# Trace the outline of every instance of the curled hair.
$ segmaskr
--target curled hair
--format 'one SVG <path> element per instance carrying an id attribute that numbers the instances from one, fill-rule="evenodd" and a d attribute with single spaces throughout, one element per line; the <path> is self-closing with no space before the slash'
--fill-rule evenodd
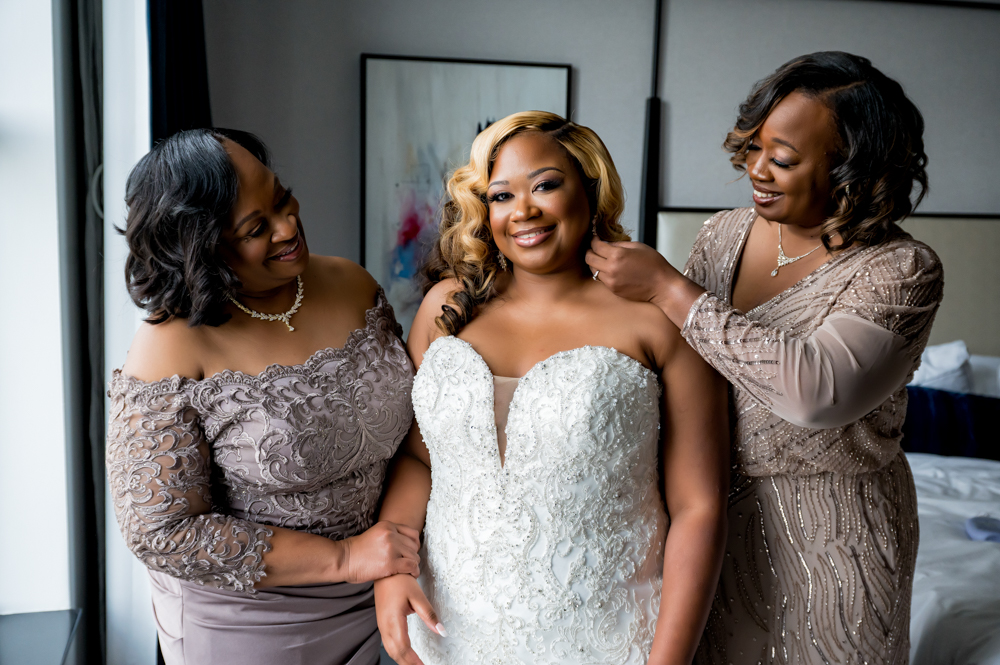
<path id="1" fill-rule="evenodd" d="M 612 159 L 604 144 L 594 131 L 549 112 L 530 111 L 513 114 L 494 123 L 480 133 L 472 144 L 469 163 L 454 170 L 447 184 L 448 197 L 444 205 L 438 238 L 423 268 L 427 281 L 425 292 L 438 282 L 454 277 L 460 289 L 451 296 L 452 304 L 444 305 L 441 316 L 436 319 L 438 325 L 449 334 L 457 334 L 473 317 L 477 309 L 496 295 L 495 283 L 500 271 L 498 249 L 491 232 L 486 192 L 495 161 L 504 144 L 518 134 L 537 132 L 550 137 L 562 146 L 577 169 L 583 183 L 598 237 L 607 241 L 630 240 L 618 220 L 624 208 L 624 191 Z"/>
<path id="2" fill-rule="evenodd" d="M 219 326 L 230 318 L 224 309 L 228 298 L 240 285 L 238 278 L 219 255 L 219 245 L 238 195 L 238 175 L 222 141 L 228 139 L 244 147 L 267 167 L 270 163 L 267 149 L 260 139 L 250 133 L 225 129 L 198 129 L 179 132 L 157 143 L 132 169 L 126 184 L 127 219 L 124 233 L 129 249 L 125 270 L 127 288 L 133 302 L 148 313 L 147 321 L 156 325 L 173 317 L 186 318 L 189 326 L 207 325 Z"/>
<path id="3" fill-rule="evenodd" d="M 910 214 L 928 190 L 923 134 L 924 122 L 920 112 L 905 94 L 899 83 L 880 72 L 866 58 L 838 51 L 813 53 L 795 58 L 755 85 L 747 99 L 740 105 L 737 123 L 727 136 L 722 147 L 732 154 L 730 160 L 736 169 L 745 172 L 747 151 L 751 142 L 775 106 L 792 92 L 799 92 L 822 102 L 830 109 L 838 132 L 838 153 L 830 172 L 831 190 L 830 214 L 821 227 L 823 244 L 832 251 L 847 247 L 856 242 L 869 246 L 880 243 L 890 236 L 896 223 Z M 832 245 L 832 237 L 839 234 L 840 245 Z M 915 186 L 919 189 L 914 200 L 910 198 Z"/>

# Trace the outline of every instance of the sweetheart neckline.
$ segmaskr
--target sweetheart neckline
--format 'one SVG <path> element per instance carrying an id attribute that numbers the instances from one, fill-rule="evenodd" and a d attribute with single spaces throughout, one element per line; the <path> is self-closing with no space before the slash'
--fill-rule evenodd
<path id="1" fill-rule="evenodd" d="M 510 377 L 495 375 L 489 367 L 482 355 L 469 342 L 454 335 L 444 335 L 434 339 L 428 347 L 428 351 L 441 340 L 453 339 L 468 347 L 485 367 L 490 376 L 497 378 L 505 378 L 516 379 L 519 383 L 531 374 L 540 366 L 560 356 L 583 350 L 609 351 L 622 358 L 634 364 L 646 373 L 650 374 L 656 381 L 656 373 L 634 358 L 613 347 L 602 345 L 585 345 L 555 352 L 549 356 L 540 360 L 534 364 L 520 377 Z"/>
<path id="2" fill-rule="evenodd" d="M 543 367 L 546 363 L 559 357 L 583 350 L 593 350 L 603 352 L 610 352 L 618 357 L 630 362 L 643 371 L 646 377 L 656 381 L 656 374 L 636 359 L 612 347 L 600 345 L 586 345 L 556 352 L 532 365 L 522 377 L 498 377 L 501 378 L 516 379 L 517 383 L 510 402 L 511 408 L 520 391 L 525 379 L 538 369 Z M 509 415 L 505 428 L 506 443 L 504 459 L 500 459 L 498 434 L 494 426 L 493 437 L 492 455 L 497 466 L 496 476 L 500 479 L 506 474 L 510 458 L 511 438 L 507 433 L 510 421 Z M 487 375 L 492 379 L 498 378 L 492 371 L 480 353 L 467 341 L 452 335 L 444 335 L 432 341 L 424 355 L 436 344 L 442 340 L 452 339 L 467 347 L 472 353 Z M 491 380 L 487 382 L 489 386 L 490 412 L 495 420 L 496 391 L 494 382 Z"/>

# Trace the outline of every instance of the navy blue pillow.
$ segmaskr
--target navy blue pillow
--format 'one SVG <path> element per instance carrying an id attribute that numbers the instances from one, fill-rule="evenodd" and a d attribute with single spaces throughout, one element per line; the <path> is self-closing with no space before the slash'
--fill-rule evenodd
<path id="1" fill-rule="evenodd" d="M 907 416 L 903 426 L 902 447 L 904 451 L 1000 460 L 1000 399 L 912 386 L 908 386 L 908 400 Z"/>

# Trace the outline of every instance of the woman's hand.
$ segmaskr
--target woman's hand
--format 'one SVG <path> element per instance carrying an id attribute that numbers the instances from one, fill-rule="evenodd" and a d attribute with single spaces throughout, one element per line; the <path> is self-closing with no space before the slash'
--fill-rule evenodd
<path id="1" fill-rule="evenodd" d="M 411 527 L 386 521 L 380 521 L 362 534 L 341 541 L 343 548 L 343 557 L 339 565 L 341 578 L 348 583 L 358 583 L 371 581 L 399 574 L 415 577 L 419 576 L 419 533 Z"/>
<path id="2" fill-rule="evenodd" d="M 681 273 L 653 248 L 638 242 L 620 242 L 608 243 L 594 237 L 585 259 L 592 272 L 616 295 L 627 300 L 651 302 L 660 308 L 674 324 L 681 328 L 691 307 L 704 290 Z"/>
<path id="3" fill-rule="evenodd" d="M 661 295 L 672 278 L 680 277 L 680 273 L 656 250 L 642 243 L 636 242 L 605 242 L 594 236 L 590 248 L 586 255 L 586 261 L 593 274 L 599 272 L 598 279 L 617 295 L 625 299 L 635 301 L 655 301 Z"/>
<path id="4" fill-rule="evenodd" d="M 386 651 L 394 661 L 400 665 L 424 665 L 412 648 L 408 634 L 406 617 L 414 612 L 421 618 L 430 630 L 446 638 L 446 632 L 416 579 L 408 575 L 396 575 L 375 581 L 375 600 L 378 625 Z"/>

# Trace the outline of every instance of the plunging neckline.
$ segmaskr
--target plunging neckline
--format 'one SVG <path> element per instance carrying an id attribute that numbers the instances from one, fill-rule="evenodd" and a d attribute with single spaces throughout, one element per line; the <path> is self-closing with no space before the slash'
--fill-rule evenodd
<path id="1" fill-rule="evenodd" d="M 425 354 L 440 341 L 452 339 L 467 347 L 489 379 L 489 410 L 495 424 L 495 403 L 496 395 L 494 378 L 516 379 L 517 384 L 512 394 L 505 431 L 506 441 L 504 460 L 500 460 L 498 435 L 494 426 L 492 453 L 497 468 L 495 472 L 498 477 L 506 474 L 509 466 L 511 446 L 511 439 L 507 432 L 510 422 L 514 403 L 526 380 L 537 370 L 544 368 L 547 363 L 568 354 L 585 350 L 593 350 L 601 352 L 610 352 L 640 368 L 649 379 L 656 380 L 656 374 L 636 359 L 612 347 L 600 345 L 586 345 L 556 352 L 532 365 L 521 377 L 496 377 L 482 356 L 469 342 L 453 335 L 447 335 L 436 338 L 429 346 Z"/>
<path id="2" fill-rule="evenodd" d="M 747 316 L 752 316 L 778 301 L 804 284 L 809 280 L 819 275 L 833 265 L 840 259 L 851 253 L 857 247 L 849 247 L 837 255 L 832 256 L 815 269 L 773 296 L 742 313 Z M 733 298 L 737 276 L 737 268 L 741 266 L 742 260 L 749 237 L 755 222 L 759 215 L 751 208 L 748 222 L 744 229 L 740 240 L 733 255 L 734 259 L 727 271 L 727 282 L 725 290 L 728 305 L 736 309 Z"/>

